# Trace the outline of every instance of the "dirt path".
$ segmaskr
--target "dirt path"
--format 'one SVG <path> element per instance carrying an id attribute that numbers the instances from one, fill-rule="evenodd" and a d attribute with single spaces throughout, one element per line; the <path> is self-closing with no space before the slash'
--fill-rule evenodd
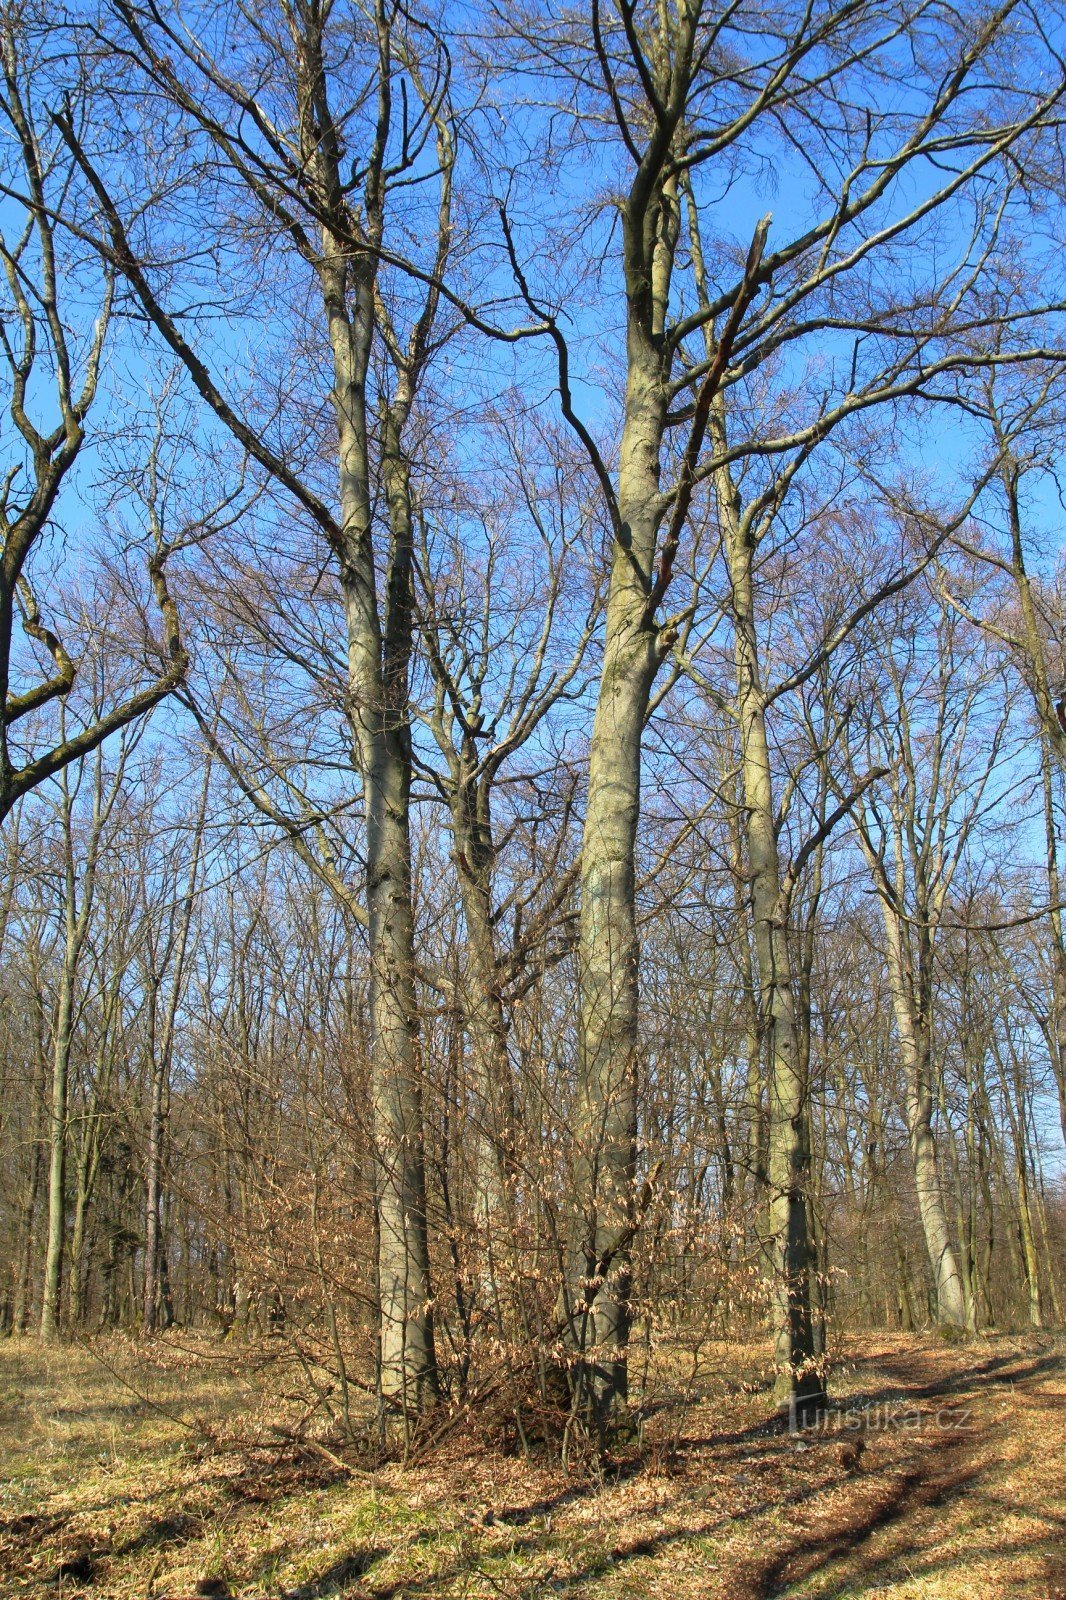
<path id="1" fill-rule="evenodd" d="M 776 1448 L 781 1477 L 789 1448 L 811 1462 L 805 1487 L 785 1496 L 780 1518 L 767 1518 L 766 1548 L 743 1560 L 737 1573 L 709 1584 L 704 1593 L 736 1600 L 768 1600 L 780 1596 L 964 1596 L 968 1599 L 1062 1600 L 1066 1595 L 1066 1361 L 1055 1351 L 994 1354 L 926 1347 L 869 1351 L 862 1365 L 882 1380 L 876 1388 L 853 1395 L 837 1427 L 800 1450 L 800 1440 Z"/>
<path id="2" fill-rule="evenodd" d="M 1066 1358 L 1054 1342 L 996 1340 L 963 1349 L 916 1341 L 868 1346 L 852 1374 L 845 1400 L 820 1432 L 792 1438 L 758 1423 L 727 1436 L 690 1425 L 671 1459 L 589 1497 L 568 1495 L 558 1504 L 552 1528 L 558 1548 L 584 1534 L 585 1562 L 543 1567 L 541 1579 L 498 1591 L 522 1600 L 553 1593 L 586 1600 L 652 1595 L 667 1600 L 784 1600 L 799 1596 L 831 1600 L 1066 1600 Z M 380 1593 L 371 1581 L 364 1591 L 368 1599 Z"/>

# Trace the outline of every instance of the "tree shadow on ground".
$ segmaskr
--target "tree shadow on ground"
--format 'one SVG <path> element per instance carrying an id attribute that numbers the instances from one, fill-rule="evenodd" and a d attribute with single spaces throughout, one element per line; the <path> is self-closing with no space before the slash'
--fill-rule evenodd
<path id="1" fill-rule="evenodd" d="M 687 1544 L 694 1569 L 704 1565 L 709 1586 L 697 1592 L 727 1594 L 730 1600 L 776 1600 L 813 1581 L 823 1597 L 872 1588 L 905 1570 L 935 1579 L 984 1559 L 1025 1565 L 1029 1592 L 1046 1600 L 1066 1598 L 1066 1558 L 1055 1549 L 1066 1550 L 1066 1520 L 1042 1509 L 1047 1545 L 1007 1531 L 1012 1516 L 1030 1509 L 991 1489 L 1002 1460 L 989 1448 L 999 1425 L 984 1416 L 981 1427 L 967 1428 L 966 1397 L 1002 1393 L 1063 1369 L 1061 1355 L 999 1355 L 930 1377 L 936 1356 L 909 1353 L 877 1360 L 880 1371 L 900 1379 L 899 1389 L 880 1388 L 849 1403 L 952 1401 L 936 1410 L 936 1438 L 899 1436 L 867 1453 L 865 1471 L 836 1471 L 824 1472 L 824 1455 L 793 1456 L 796 1440 L 785 1439 L 773 1418 L 729 1433 L 679 1438 L 675 1452 L 681 1477 L 699 1494 L 701 1485 L 764 1470 L 770 1479 L 753 1504 L 726 1509 L 680 1498 L 676 1510 L 685 1521 L 657 1532 L 625 1534 L 633 1513 L 623 1504 L 603 1517 L 604 1544 L 596 1551 L 568 1549 L 549 1519 L 647 1471 L 640 1459 L 621 1462 L 600 1482 L 566 1483 L 556 1492 L 491 1511 L 484 1523 L 516 1529 L 507 1551 L 514 1575 L 506 1588 L 488 1570 L 500 1554 L 465 1538 L 444 1565 L 429 1574 L 382 1584 L 370 1570 L 387 1551 L 352 1550 L 308 1583 L 287 1593 L 284 1600 L 321 1600 L 345 1594 L 351 1600 L 399 1600 L 400 1595 L 433 1597 L 482 1578 L 501 1594 L 532 1600 L 536 1597 L 577 1595 L 608 1575 L 624 1575 L 627 1564 L 676 1552 L 673 1560 L 683 1560 Z M 968 1540 L 965 1551 L 946 1551 L 922 1516 L 972 1495 L 990 1540 Z M 728 1573 L 698 1544 L 706 1539 L 732 1542 L 767 1516 L 774 1518 L 759 1554 L 729 1552 Z M 635 1569 L 627 1581 L 662 1588 L 664 1573 Z M 809 1451 L 840 1444 L 840 1434 L 807 1443 Z M 789 1471 L 804 1471 L 805 1482 L 787 1481 Z"/>
<path id="2" fill-rule="evenodd" d="M 388 1552 L 382 1548 L 369 1548 L 351 1552 L 334 1562 L 330 1567 L 310 1581 L 284 1592 L 283 1600 L 332 1600 L 333 1596 L 352 1595 L 352 1585 Z"/>
<path id="3" fill-rule="evenodd" d="M 1030 1358 L 1020 1365 L 1018 1356 L 1006 1354 L 973 1363 L 948 1375 L 934 1377 L 923 1383 L 914 1383 L 914 1366 L 921 1358 L 912 1352 L 877 1360 L 879 1371 L 898 1378 L 898 1384 L 859 1393 L 848 1398 L 848 1406 L 858 1407 L 902 1399 L 914 1402 L 965 1393 L 979 1384 L 1010 1385 L 1062 1370 L 1063 1355 L 1049 1351 L 1046 1355 Z"/>

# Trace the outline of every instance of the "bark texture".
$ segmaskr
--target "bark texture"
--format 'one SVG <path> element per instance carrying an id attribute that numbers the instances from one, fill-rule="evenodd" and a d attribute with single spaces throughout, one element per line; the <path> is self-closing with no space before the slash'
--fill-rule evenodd
<path id="1" fill-rule="evenodd" d="M 355 225 L 344 198 L 339 141 L 325 101 L 326 75 L 321 15 L 310 12 L 297 41 L 305 165 L 313 177 L 323 217 L 317 270 L 332 357 L 332 402 L 337 434 L 340 525 L 335 537 L 347 623 L 349 716 L 362 781 L 366 834 L 366 900 L 370 951 L 372 1103 L 377 1179 L 380 1381 L 383 1394 L 419 1411 L 435 1401 L 437 1386 L 427 1228 L 422 1106 L 415 979 L 409 804 L 411 773 L 407 695 L 411 637 L 411 546 L 398 437 L 402 413 L 386 419 L 383 471 L 392 521 L 385 604 L 380 606 L 374 555 L 374 515 L 367 386 L 375 323 L 376 256 L 383 222 L 382 151 L 367 178 L 366 211 L 370 250 L 354 248 Z M 386 41 L 383 37 L 382 139 L 387 135 Z"/>
<path id="2" fill-rule="evenodd" d="M 817 1363 L 811 1303 L 811 1279 L 816 1264 L 810 1230 L 809 1084 L 805 1052 L 800 1048 L 778 845 L 773 783 L 760 664 L 753 581 L 754 548 L 740 511 L 739 497 L 726 469 L 715 474 L 719 517 L 725 541 L 729 575 L 743 791 L 761 1031 L 767 1062 L 767 1182 L 769 1193 L 769 1261 L 774 1310 L 775 1400 L 804 1422 L 825 1403 L 824 1382 Z M 725 448 L 725 424 L 721 406 L 716 404 L 711 424 L 716 448 Z"/>
<path id="3" fill-rule="evenodd" d="M 899 917 L 882 895 L 888 970 L 906 1093 L 906 1113 L 912 1165 L 922 1227 L 933 1280 L 938 1323 L 964 1328 L 967 1320 L 966 1295 L 951 1235 L 939 1162 L 934 1121 L 933 1068 L 928 1023 L 916 1004 L 913 981 L 905 960 Z"/>

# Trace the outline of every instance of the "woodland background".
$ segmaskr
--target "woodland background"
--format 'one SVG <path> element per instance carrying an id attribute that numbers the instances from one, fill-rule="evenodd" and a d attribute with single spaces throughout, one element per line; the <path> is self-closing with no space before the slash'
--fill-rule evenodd
<path id="1" fill-rule="evenodd" d="M 1057 5 L 845 0 L 439 6 L 309 0 L 199 6 L 117 0 L 101 8 L 3 7 L 0 741 L 0 1327 L 51 1341 L 113 1329 L 196 1329 L 285 1340 L 340 1434 L 416 1428 L 442 1405 L 493 1406 L 522 1439 L 603 1448 L 632 1425 L 653 1351 L 765 1335 L 780 1405 L 818 1410 L 834 1336 L 854 1330 L 1015 1328 L 1061 1322 L 1065 1290 L 1066 970 L 1062 852 L 1066 596 L 1059 525 L 1064 417 L 1063 15 Z"/>

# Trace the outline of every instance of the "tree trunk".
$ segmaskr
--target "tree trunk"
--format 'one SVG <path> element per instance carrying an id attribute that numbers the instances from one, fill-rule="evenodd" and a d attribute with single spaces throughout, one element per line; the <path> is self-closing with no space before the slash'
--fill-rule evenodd
<path id="1" fill-rule="evenodd" d="M 60 994 L 55 1026 L 51 1101 L 48 1134 L 48 1214 L 40 1331 L 42 1340 L 49 1343 L 57 1341 L 60 1335 L 60 1318 L 62 1267 L 66 1230 L 66 1162 L 69 1065 L 73 1025 L 73 976 L 70 940 L 60 982 Z"/>
<path id="2" fill-rule="evenodd" d="M 1033 1328 L 1043 1327 L 1039 1264 L 1030 1198 L 1028 1166 L 1022 1149 L 1016 1153 L 1016 1178 L 1018 1189 L 1017 1198 L 1019 1217 L 1019 1228 L 1025 1271 L 1029 1322 Z"/>
<path id="3" fill-rule="evenodd" d="M 1062 881 L 1059 867 L 1054 805 L 1051 738 L 1045 730 L 1041 742 L 1041 769 L 1046 848 L 1046 861 L 1051 933 L 1051 957 L 1052 961 L 1050 1018 L 1046 1031 L 1050 1059 L 1056 1086 L 1061 1130 L 1066 1145 L 1066 945 L 1062 909 Z"/>
<path id="4" fill-rule="evenodd" d="M 588 796 L 582 840 L 579 944 L 580 1005 L 574 1167 L 576 1213 L 567 1288 L 569 1334 L 581 1357 L 576 1369 L 580 1403 L 601 1435 L 628 1395 L 627 1349 L 630 1331 L 631 1244 L 636 1224 L 638 1037 L 638 947 L 635 900 L 635 845 L 640 806 L 642 736 L 651 688 L 661 657 L 661 642 L 649 609 L 661 506 L 659 490 L 660 458 L 667 403 L 663 326 L 675 233 L 665 195 L 660 241 L 650 273 L 652 293 L 648 295 L 643 240 L 632 238 L 633 220 L 624 223 L 628 298 L 627 377 L 619 461 L 617 510 L 607 598 L 604 653 L 590 747 Z"/>
<path id="5" fill-rule="evenodd" d="M 412 630 L 410 492 L 395 413 L 386 419 L 383 466 L 390 507 L 391 540 L 385 627 L 381 628 L 375 599 L 364 413 L 357 406 L 359 356 L 347 316 L 342 330 L 331 315 L 341 459 L 341 500 L 350 552 L 343 571 L 349 642 L 349 678 L 353 719 L 363 778 L 367 839 L 367 890 L 371 976 L 372 1089 L 378 1180 L 378 1269 L 382 1392 L 422 1411 L 434 1403 L 438 1392 L 429 1261 L 421 1077 L 419 1064 L 410 842 L 411 756 L 407 701 Z"/>
<path id="6" fill-rule="evenodd" d="M 1055 823 L 1053 764 L 1066 769 L 1066 732 L 1059 720 L 1041 624 L 1025 561 L 1020 494 L 1023 469 L 1008 451 L 1004 454 L 1001 471 L 1006 497 L 1011 542 L 1012 568 L 1022 621 L 1022 636 L 1017 641 L 1027 659 L 1029 684 L 1042 733 L 1040 744 L 1042 789 L 1047 853 L 1046 858 L 1052 940 L 1052 986 L 1050 1026 L 1045 1029 L 1056 1084 L 1063 1139 L 1066 1143 L 1066 942 L 1062 912 L 1062 888 Z M 997 420 L 997 431 L 1001 444 L 1005 442 Z"/>
<path id="7" fill-rule="evenodd" d="M 633 582 L 629 562 L 615 562 L 608 605 L 606 650 L 590 754 L 589 792 L 582 846 L 582 896 L 579 939 L 581 998 L 575 1166 L 576 1194 L 584 1209 L 570 1286 L 572 1327 L 583 1358 L 580 1374 L 592 1415 L 601 1429 L 627 1396 L 627 1350 L 630 1328 L 630 1248 L 635 1219 L 638 1045 L 638 952 L 635 907 L 635 841 L 640 799 L 641 736 L 657 657 L 654 636 L 640 625 L 645 599 Z"/>
<path id="8" fill-rule="evenodd" d="M 382 465 L 392 527 L 384 608 L 378 605 L 367 388 L 374 323 L 376 257 L 352 247 L 338 137 L 322 103 L 326 72 L 320 23 L 308 19 L 299 39 L 303 153 L 322 203 L 321 252 L 316 264 L 332 358 L 332 402 L 336 428 L 341 525 L 335 540 L 347 622 L 349 715 L 362 783 L 366 834 L 366 892 L 370 966 L 371 1094 L 378 1209 L 379 1378 L 382 1395 L 418 1411 L 433 1404 L 438 1393 L 427 1228 L 424 1141 L 416 1001 L 409 809 L 411 761 L 407 700 L 412 631 L 410 493 L 398 435 L 410 394 L 384 410 Z M 369 191 L 368 205 L 383 205 L 383 191 Z M 365 219 L 372 232 L 381 226 L 381 211 Z"/>
<path id="9" fill-rule="evenodd" d="M 1021 1263 L 1026 1293 L 1028 1319 L 1031 1326 L 1039 1328 L 1043 1326 L 1043 1309 L 1041 1299 L 1039 1261 L 1034 1223 L 1028 1152 L 1026 1090 L 1024 1070 L 1013 1047 L 1009 1046 L 1011 1054 L 1011 1067 L 1009 1071 L 996 1046 L 994 1051 L 999 1069 L 1004 1106 L 1009 1124 L 1014 1153 L 1014 1174 Z"/>
<path id="10" fill-rule="evenodd" d="M 46 1092 L 48 1074 L 43 997 L 41 993 L 39 976 L 35 971 L 33 1015 L 34 1072 L 31 1087 L 33 1121 L 31 1135 L 30 1162 L 25 1201 L 20 1213 L 12 1326 L 15 1336 L 23 1336 L 29 1331 L 32 1311 L 34 1242 L 35 1226 L 43 1168 L 43 1154 L 48 1123 Z"/>
<path id="11" fill-rule="evenodd" d="M 809 1226 L 809 1087 L 798 1040 L 794 990 L 783 908 L 772 777 L 760 673 L 752 575 L 753 549 L 741 520 L 739 498 L 727 470 L 716 475 L 719 518 L 724 533 L 731 588 L 737 707 L 741 738 L 741 765 L 747 825 L 747 850 L 762 1031 L 768 1056 L 768 1167 L 771 1283 L 774 1311 L 775 1399 L 801 1422 L 816 1414 L 825 1401 L 824 1382 L 817 1362 L 811 1304 L 811 1279 L 815 1268 Z M 723 409 L 716 402 L 711 416 L 715 450 L 725 446 Z"/>
<path id="12" fill-rule="evenodd" d="M 483 1291 L 498 1302 L 500 1281 L 495 1258 L 501 1250 L 509 1257 L 513 1244 L 513 1204 L 511 1190 L 516 1152 L 517 1114 L 507 1042 L 507 1028 L 497 969 L 497 954 L 492 918 L 492 874 L 493 852 L 487 790 L 472 783 L 463 783 L 461 774 L 452 794 L 452 823 L 463 912 L 467 936 L 464 1011 L 472 1045 L 477 1113 L 475 1169 L 476 1204 L 481 1233 L 479 1248 L 483 1253 Z"/>
<path id="13" fill-rule="evenodd" d="M 927 1021 L 916 1018 L 910 980 L 905 970 L 899 919 L 883 895 L 881 900 L 886 936 L 886 951 L 904 1082 L 909 1143 L 920 1217 L 933 1278 L 938 1323 L 961 1328 L 966 1326 L 966 1297 L 951 1238 L 941 1178 L 933 1119 L 932 1065 Z"/>
<path id="14" fill-rule="evenodd" d="M 159 1257 L 160 1211 L 165 1061 L 162 1054 L 157 1054 L 156 1024 L 157 991 L 154 986 L 149 1002 L 148 1057 L 151 1085 L 145 1178 L 146 1192 L 143 1308 L 143 1331 L 150 1336 L 156 1330 L 159 1301 Z"/>

